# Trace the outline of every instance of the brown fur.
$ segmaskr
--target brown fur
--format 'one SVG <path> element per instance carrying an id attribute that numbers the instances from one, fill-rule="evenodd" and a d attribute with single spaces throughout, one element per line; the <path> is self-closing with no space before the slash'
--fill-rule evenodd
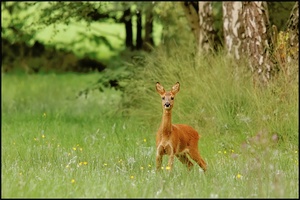
<path id="1" fill-rule="evenodd" d="M 182 163 L 187 165 L 189 169 L 194 165 L 190 160 L 189 157 L 195 161 L 205 172 L 206 170 L 206 164 L 200 155 L 198 148 L 198 141 L 200 137 L 197 131 L 191 127 L 185 124 L 171 124 L 171 111 L 173 107 L 174 103 L 174 99 L 176 94 L 179 90 L 180 86 L 178 81 L 173 87 L 171 91 L 166 92 L 158 81 L 156 84 L 156 90 L 160 95 L 162 99 L 163 114 L 162 121 L 161 125 L 157 132 L 156 137 L 156 146 L 157 150 L 156 159 L 156 168 L 157 170 L 161 169 L 162 159 L 164 155 L 169 155 L 168 165 L 171 169 L 173 165 L 174 157 L 175 155 Z"/>

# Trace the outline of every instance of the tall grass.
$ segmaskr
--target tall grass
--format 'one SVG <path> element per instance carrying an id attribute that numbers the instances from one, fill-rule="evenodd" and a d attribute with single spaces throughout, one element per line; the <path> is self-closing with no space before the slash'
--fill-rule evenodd
<path id="1" fill-rule="evenodd" d="M 290 190 L 288 181 L 284 177 L 285 171 L 290 167 L 298 167 L 298 128 L 299 124 L 298 107 L 299 100 L 298 93 L 298 68 L 297 64 L 289 64 L 295 73 L 289 77 L 280 74 L 270 82 L 268 87 L 262 88 L 254 87 L 251 73 L 247 68 L 246 62 L 235 63 L 222 52 L 213 55 L 205 54 L 195 59 L 189 45 L 185 48 L 181 46 L 167 49 L 161 48 L 145 59 L 146 65 L 136 70 L 135 77 L 126 91 L 129 104 L 129 115 L 136 116 L 145 127 L 155 133 L 160 122 L 162 114 L 159 95 L 155 92 L 155 83 L 158 81 L 168 88 L 178 81 L 181 83 L 181 91 L 177 94 L 173 111 L 173 123 L 187 123 L 196 128 L 202 136 L 199 146 L 202 153 L 208 161 L 211 172 L 223 175 L 239 171 L 247 176 L 246 187 L 256 189 L 239 193 L 243 197 L 257 196 L 269 196 L 273 191 L 275 196 L 287 195 L 285 190 Z M 228 154 L 228 160 L 223 160 L 215 154 Z M 298 169 L 294 168 L 294 176 L 298 178 Z M 237 193 L 225 193 L 232 197 Z M 266 183 L 269 187 L 265 188 Z"/>
<path id="2" fill-rule="evenodd" d="M 1 165 L 2 181 L 2 197 L 140 197 L 193 197 L 197 198 L 224 197 L 299 197 L 298 143 L 298 79 L 287 82 L 279 82 L 264 89 L 252 88 L 251 78 L 242 64 L 236 66 L 221 53 L 217 55 L 206 55 L 196 60 L 188 49 L 176 47 L 167 50 L 163 49 L 156 51 L 146 59 L 146 66 L 135 69 L 135 75 L 128 85 L 124 94 L 114 90 L 106 90 L 102 93 L 96 90 L 85 96 L 76 97 L 79 92 L 92 84 L 98 79 L 98 74 L 80 75 L 75 74 L 53 75 L 18 75 L 2 74 L 2 160 Z M 188 123 L 200 132 L 202 136 L 199 143 L 200 152 L 208 164 L 208 171 L 204 175 L 196 165 L 190 173 L 179 161 L 175 160 L 173 172 L 164 169 L 161 173 L 155 173 L 155 132 L 159 125 L 162 114 L 159 95 L 155 92 L 155 84 L 158 80 L 168 89 L 179 80 L 182 88 L 176 97 L 173 112 L 173 123 Z M 126 111 L 128 116 L 119 115 L 117 111 Z M 278 135 L 278 141 L 271 138 L 274 134 Z M 166 166 L 166 157 L 162 164 Z"/>
<path id="3" fill-rule="evenodd" d="M 182 88 L 176 98 L 175 107 L 173 113 L 174 123 L 188 123 L 194 126 L 206 135 L 229 136 L 234 136 L 235 140 L 239 138 L 245 139 L 256 134 L 259 130 L 266 129 L 271 133 L 276 133 L 280 135 L 280 138 L 294 145 L 298 145 L 298 76 L 291 77 L 288 81 L 280 75 L 265 88 L 256 88 L 253 84 L 251 72 L 247 69 L 247 65 L 241 61 L 240 63 L 235 63 L 222 52 L 213 55 L 205 54 L 195 59 L 189 46 L 169 49 L 162 48 L 156 51 L 150 56 L 146 57 L 146 63 L 145 67 L 141 67 L 136 70 L 135 79 L 131 81 L 127 89 L 124 102 L 127 102 L 128 112 L 132 115 L 138 116 L 147 125 L 151 121 L 150 127 L 160 122 L 161 110 L 159 95 L 155 92 L 155 84 L 158 80 L 167 90 L 179 80 Z M 297 64 L 290 64 L 294 69 L 298 69 Z"/>

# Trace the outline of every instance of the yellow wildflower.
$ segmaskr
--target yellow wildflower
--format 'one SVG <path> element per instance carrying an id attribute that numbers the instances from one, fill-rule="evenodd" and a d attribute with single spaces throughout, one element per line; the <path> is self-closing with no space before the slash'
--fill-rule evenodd
<path id="1" fill-rule="evenodd" d="M 238 173 L 236 176 L 237 179 L 241 179 L 242 177 L 242 175 Z"/>

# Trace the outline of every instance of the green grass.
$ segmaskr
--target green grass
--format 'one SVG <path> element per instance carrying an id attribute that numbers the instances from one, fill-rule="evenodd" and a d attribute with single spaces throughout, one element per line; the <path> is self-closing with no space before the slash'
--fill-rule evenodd
<path id="1" fill-rule="evenodd" d="M 59 75 L 51 74 L 30 75 L 14 74 L 2 74 L 2 150 L 1 170 L 2 198 L 17 197 L 21 198 L 38 197 L 96 197 L 100 198 L 127 197 L 187 197 L 202 198 L 217 197 L 221 198 L 246 197 L 299 197 L 298 134 L 298 90 L 297 79 L 287 83 L 282 80 L 266 89 L 253 88 L 250 79 L 241 75 L 242 67 L 234 68 L 232 63 L 221 54 L 201 57 L 198 65 L 189 53 L 182 53 L 185 49 L 176 47 L 168 51 L 158 50 L 146 59 L 146 67 L 135 69 L 136 75 L 127 86 L 124 96 L 118 91 L 108 89 L 101 93 L 95 89 L 87 97 L 81 96 L 76 98 L 78 92 L 93 84 L 98 78 L 98 74 L 63 74 Z M 155 81 L 159 81 L 168 89 L 178 80 L 181 84 L 181 91 L 177 94 L 173 114 L 173 122 L 191 124 L 202 136 L 199 143 L 199 149 L 208 166 L 206 175 L 196 166 L 190 172 L 176 159 L 172 173 L 165 169 L 160 173 L 155 173 L 155 134 L 161 119 L 161 108 L 159 95 L 155 91 Z M 259 132 L 267 133 L 265 140 L 250 141 Z M 279 135 L 279 140 L 276 144 L 269 138 L 275 133 Z M 127 111 L 128 116 L 120 115 L 118 111 Z M 164 156 L 163 165 L 168 163 Z"/>

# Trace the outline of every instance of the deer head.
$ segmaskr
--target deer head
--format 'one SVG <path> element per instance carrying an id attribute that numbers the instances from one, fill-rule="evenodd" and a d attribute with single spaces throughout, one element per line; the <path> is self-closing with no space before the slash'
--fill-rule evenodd
<path id="1" fill-rule="evenodd" d="M 175 95 L 179 92 L 180 86 L 179 82 L 178 82 L 172 87 L 171 91 L 168 91 L 166 92 L 162 85 L 158 82 L 156 84 L 156 91 L 160 94 L 162 101 L 162 106 L 164 110 L 168 110 L 170 111 L 173 107 L 174 103 L 174 99 Z"/>

